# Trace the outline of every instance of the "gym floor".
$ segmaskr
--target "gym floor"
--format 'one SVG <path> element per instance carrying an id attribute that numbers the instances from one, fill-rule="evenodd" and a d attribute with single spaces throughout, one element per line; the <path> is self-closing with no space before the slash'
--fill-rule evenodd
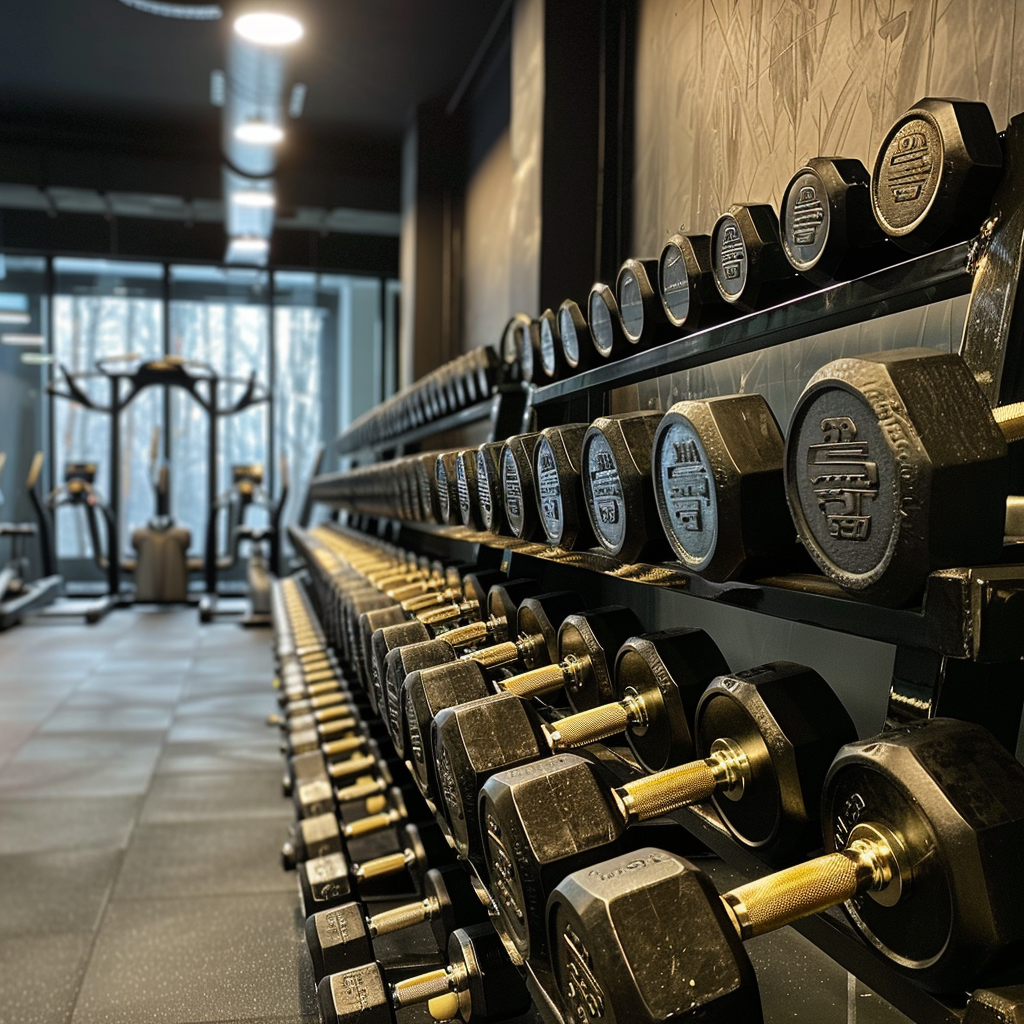
<path id="1" fill-rule="evenodd" d="M 0 1018 L 7 1024 L 163 1024 L 167 1022 L 274 1022 L 300 1024 L 317 1018 L 298 914 L 294 875 L 281 871 L 279 853 L 292 814 L 280 791 L 283 762 L 265 718 L 273 709 L 269 633 L 229 623 L 201 626 L 194 609 L 117 611 L 93 627 L 75 622 L 23 624 L 0 636 Z"/>
<path id="2" fill-rule="evenodd" d="M 72 622 L 26 623 L 0 635 L 0 1015 L 5 1024 L 311 1024 L 318 1020 L 293 875 L 280 870 L 280 847 L 294 813 L 280 791 L 282 768 L 276 733 L 264 724 L 273 709 L 269 633 L 228 623 L 200 626 L 195 610 L 136 609 L 117 611 L 94 627 Z M 907 1021 L 791 929 L 747 944 L 760 979 L 766 1022 L 903 1024 Z M 429 1019 L 419 1006 L 400 1013 L 403 1024 Z M 738 881 L 720 864 L 715 879 L 722 888 Z"/>

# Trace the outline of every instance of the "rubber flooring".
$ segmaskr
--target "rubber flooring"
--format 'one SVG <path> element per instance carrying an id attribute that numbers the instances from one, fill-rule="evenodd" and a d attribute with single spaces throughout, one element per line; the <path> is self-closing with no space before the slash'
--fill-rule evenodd
<path id="1" fill-rule="evenodd" d="M 273 708 L 269 632 L 245 630 L 232 622 L 201 626 L 193 609 L 117 611 L 95 626 L 63 621 L 22 624 L 0 636 L 0 1016 L 6 1024 L 192 1024 L 196 1022 L 306 1023 L 317 1019 L 293 878 L 280 870 L 279 851 L 292 813 L 280 793 L 282 766 L 274 732 L 263 723 Z"/>

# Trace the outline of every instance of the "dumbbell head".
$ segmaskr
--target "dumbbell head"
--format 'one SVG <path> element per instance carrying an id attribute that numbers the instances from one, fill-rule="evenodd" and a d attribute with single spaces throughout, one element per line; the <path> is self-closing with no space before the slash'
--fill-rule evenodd
<path id="1" fill-rule="evenodd" d="M 694 714 L 700 697 L 711 681 L 730 670 L 715 642 L 701 629 L 672 629 L 630 638 L 620 648 L 614 661 L 615 699 L 620 700 L 632 698 L 643 703 L 642 721 L 627 727 L 625 734 L 628 743 L 639 763 L 647 772 L 655 772 L 693 758 L 695 754 L 693 731 Z"/>
<path id="2" fill-rule="evenodd" d="M 665 541 L 658 517 L 651 475 L 651 447 L 662 413 L 652 411 L 612 415 L 597 419 L 585 433 L 581 456 L 581 472 L 588 513 L 597 541 L 606 551 L 625 562 L 662 557 L 664 553 Z"/>
<path id="3" fill-rule="evenodd" d="M 621 265 L 616 282 L 616 296 L 622 330 L 628 342 L 635 347 L 648 347 L 668 340 L 677 333 L 675 326 L 668 319 L 658 293 L 658 270 L 659 260 L 654 258 L 645 259 L 629 258 Z"/>
<path id="4" fill-rule="evenodd" d="M 631 348 L 623 333 L 616 299 L 612 290 L 607 284 L 597 283 L 592 286 L 588 299 L 588 323 L 589 333 L 595 350 L 601 359 L 616 359 L 628 354 Z"/>
<path id="5" fill-rule="evenodd" d="M 565 361 L 571 372 L 588 370 L 598 363 L 599 357 L 589 333 L 586 319 L 575 300 L 567 299 L 560 305 L 558 313 L 558 334 Z"/>
<path id="6" fill-rule="evenodd" d="M 993 120 L 986 104 L 955 99 L 925 98 L 900 117 L 885 136 L 875 161 L 871 182 L 871 198 L 875 217 L 881 229 L 906 251 L 917 252 L 970 237 L 978 231 L 987 214 L 1002 165 L 1002 150 Z"/>
<path id="7" fill-rule="evenodd" d="M 607 606 L 582 613 L 569 614 L 563 621 L 558 633 L 559 658 L 562 663 L 570 661 L 578 668 L 565 685 L 565 693 L 573 710 L 580 712 L 612 701 L 614 693 L 613 669 L 617 652 L 628 639 L 643 633 L 643 626 L 633 610 L 622 606 Z"/>
<path id="8" fill-rule="evenodd" d="M 408 621 L 405 613 L 398 603 L 393 601 L 383 607 L 360 614 L 358 622 L 358 643 L 354 648 L 359 651 L 359 676 L 374 712 L 379 713 L 372 681 L 373 649 L 373 637 L 378 630 Z"/>
<path id="9" fill-rule="evenodd" d="M 723 739 L 742 750 L 750 766 L 740 787 L 717 790 L 711 797 L 721 817 L 736 840 L 769 862 L 777 862 L 816 848 L 821 836 L 820 801 L 826 774 L 838 749 L 858 738 L 855 727 L 843 704 L 825 680 L 814 670 L 794 663 L 776 662 L 741 672 L 721 675 L 704 691 L 696 708 L 694 724 L 697 755 L 707 757 Z"/>
<path id="10" fill-rule="evenodd" d="M 587 512 L 580 474 L 580 458 L 583 438 L 588 430 L 588 424 L 570 424 L 543 430 L 535 450 L 535 476 L 541 525 L 548 543 L 567 550 L 591 547 L 595 540 Z"/>
<path id="11" fill-rule="evenodd" d="M 519 362 L 522 379 L 529 383 L 539 383 L 544 375 L 541 368 L 540 331 L 540 322 L 532 319 L 528 324 L 524 324 L 519 327 L 517 333 L 519 352 Z"/>
<path id="12" fill-rule="evenodd" d="M 438 785 L 437 804 L 448 825 L 451 838 L 458 855 L 482 867 L 484 862 L 477 805 L 477 796 L 484 782 L 497 771 L 534 761 L 547 752 L 539 718 L 519 697 L 511 693 L 501 693 L 443 709 L 436 715 L 431 726 L 431 747 L 434 753 Z"/>
<path id="13" fill-rule="evenodd" d="M 443 453 L 437 456 L 435 464 L 435 477 L 440 515 L 440 523 L 445 524 L 455 524 L 458 520 L 459 501 L 456 464 L 457 452 L 453 451 Z"/>
<path id="14" fill-rule="evenodd" d="M 817 284 L 825 284 L 832 280 L 856 276 L 870 268 L 872 254 L 876 259 L 884 237 L 874 218 L 871 203 L 871 175 L 859 160 L 816 156 L 795 174 L 784 191 L 780 206 L 780 225 L 783 250 L 792 267 L 807 279 Z"/>
<path id="15" fill-rule="evenodd" d="M 727 302 L 743 309 L 756 308 L 764 288 L 796 276 L 782 250 L 777 214 L 768 204 L 736 204 L 716 220 L 711 236 L 711 250 L 714 279 L 721 297 Z"/>
<path id="16" fill-rule="evenodd" d="M 573 371 L 566 361 L 564 351 L 559 334 L 558 316 L 549 308 L 542 313 L 539 319 L 539 351 L 542 382 L 549 382 L 561 379 Z"/>
<path id="17" fill-rule="evenodd" d="M 445 948 L 450 934 L 456 927 L 485 922 L 487 915 L 486 907 L 464 866 L 453 863 L 430 869 L 425 873 L 423 900 L 373 915 L 368 920 L 367 907 L 359 902 L 351 902 L 314 914 L 306 920 L 305 935 L 317 982 L 326 975 L 348 970 L 374 960 L 373 938 L 428 920 L 439 948 Z"/>
<path id="18" fill-rule="evenodd" d="M 478 453 L 476 449 L 461 450 L 456 457 L 456 488 L 458 500 L 458 513 L 461 524 L 474 530 L 483 530 L 484 524 L 479 503 L 479 489 L 477 473 L 477 457 Z"/>
<path id="19" fill-rule="evenodd" d="M 793 526 L 786 507 L 783 474 L 784 441 L 770 408 L 762 396 L 753 394 L 680 402 L 673 406 L 659 423 L 653 445 L 652 468 L 657 506 L 664 533 L 682 566 L 715 581 L 726 580 L 740 574 L 750 560 L 772 555 L 793 546 Z"/>
<path id="20" fill-rule="evenodd" d="M 508 380 L 521 380 L 519 361 L 519 331 L 522 326 L 530 324 L 530 317 L 524 313 L 516 313 L 508 322 L 503 330 L 499 353 L 503 371 Z"/>
<path id="21" fill-rule="evenodd" d="M 539 532 L 535 482 L 533 473 L 534 451 L 540 436 L 538 432 L 512 436 L 504 443 L 501 454 L 501 477 L 505 516 L 513 536 L 523 540 L 535 540 Z"/>
<path id="22" fill-rule="evenodd" d="M 929 572 L 941 568 L 998 562 L 1002 548 L 1007 488 L 1007 443 L 968 367 L 959 356 L 922 349 L 905 349 L 833 361 L 813 375 L 793 410 L 786 441 L 785 478 L 787 497 L 799 538 L 826 575 L 844 587 L 886 604 L 902 604 L 919 593 Z"/>
<path id="23" fill-rule="evenodd" d="M 415 619 L 405 621 L 376 630 L 371 641 L 370 680 L 377 712 L 383 716 L 387 714 L 387 702 L 385 690 L 386 674 L 385 659 L 392 650 L 406 645 L 423 642 L 431 639 L 430 632 L 421 621 Z"/>
<path id="24" fill-rule="evenodd" d="M 420 503 L 428 519 L 438 523 L 443 523 L 436 478 L 436 460 L 439 452 L 429 452 L 412 456 L 414 469 L 420 492 Z"/>
<path id="25" fill-rule="evenodd" d="M 503 442 L 487 442 L 479 447 L 477 454 L 477 497 L 483 528 L 493 534 L 508 533 L 508 527 L 504 511 L 504 502 L 501 484 L 501 473 L 500 458 Z"/>
<path id="26" fill-rule="evenodd" d="M 658 290 L 665 317 L 675 327 L 698 328 L 707 317 L 706 313 L 722 308 L 722 300 L 715 283 L 711 257 L 711 241 L 709 235 L 687 235 L 677 234 L 670 237 L 663 248 L 658 265 Z"/>
<path id="27" fill-rule="evenodd" d="M 1024 892 L 1018 882 L 1024 867 L 1024 768 L 981 726 L 950 719 L 935 720 L 896 729 L 845 747 L 833 762 L 825 783 L 823 810 L 826 852 L 845 848 L 857 823 L 877 822 L 899 838 L 910 878 L 902 886 L 858 896 L 845 906 L 854 924 L 869 941 L 869 948 L 926 988 L 940 992 L 958 991 L 996 979 L 1024 957 Z"/>
<path id="28" fill-rule="evenodd" d="M 712 1024 L 759 1023 L 763 1020 L 756 975 L 726 910 L 709 878 L 682 858 L 662 850 L 645 847 L 568 875 L 552 894 L 547 906 L 547 926 L 556 988 L 569 1020 L 591 1020 L 595 1006 L 600 1009 L 600 1020 L 613 1024 L 691 1020 Z M 686 970 L 665 970 L 666 959 L 686 954 Z"/>

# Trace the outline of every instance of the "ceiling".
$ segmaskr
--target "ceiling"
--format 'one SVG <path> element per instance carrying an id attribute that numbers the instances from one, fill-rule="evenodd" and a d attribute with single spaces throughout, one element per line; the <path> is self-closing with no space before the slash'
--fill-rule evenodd
<path id="1" fill-rule="evenodd" d="M 210 71 L 224 66 L 229 19 L 217 22 L 168 19 L 137 11 L 116 0 L 35 0 L 3 4 L 0 28 L 0 115 L 13 118 L 86 115 L 126 119 L 205 123 L 216 114 L 210 102 Z M 302 0 L 306 36 L 294 49 L 294 77 L 309 86 L 303 120 L 307 126 L 398 142 L 411 109 L 419 102 L 451 96 L 503 3 L 499 0 Z"/>
<path id="2" fill-rule="evenodd" d="M 223 234 L 212 221 L 222 196 L 221 110 L 211 104 L 211 71 L 225 68 L 232 17 L 213 22 L 156 17 L 112 0 L 10 0 L 0 4 L 0 243 L 9 249 L 110 253 L 208 259 L 223 248 Z M 325 260 L 338 250 L 350 264 L 377 259 L 374 269 L 397 267 L 402 137 L 417 104 L 450 101 L 509 0 L 288 0 L 300 6 L 306 37 L 293 48 L 286 86 L 302 81 L 308 88 L 302 117 L 286 122 L 286 140 L 277 150 L 278 224 L 287 230 L 275 246 L 287 249 L 282 261 Z M 224 8 L 238 0 L 218 0 Z"/>

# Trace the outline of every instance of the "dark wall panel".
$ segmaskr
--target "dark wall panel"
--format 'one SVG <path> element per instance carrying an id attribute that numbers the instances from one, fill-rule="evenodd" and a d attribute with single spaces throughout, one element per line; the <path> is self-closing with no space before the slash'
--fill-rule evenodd
<path id="1" fill-rule="evenodd" d="M 720 211 L 734 201 L 777 201 L 789 177 L 807 158 L 820 154 L 858 157 L 869 166 L 882 136 L 896 116 L 926 94 L 987 100 L 999 127 L 1024 106 L 1024 77 L 1016 71 L 1024 40 L 1024 4 L 1018 0 L 974 0 L 944 4 L 933 0 L 866 0 L 734 0 L 715 4 L 697 0 L 640 0 L 637 53 L 633 252 L 655 252 L 668 233 L 683 225 L 689 230 L 707 231 Z"/>

